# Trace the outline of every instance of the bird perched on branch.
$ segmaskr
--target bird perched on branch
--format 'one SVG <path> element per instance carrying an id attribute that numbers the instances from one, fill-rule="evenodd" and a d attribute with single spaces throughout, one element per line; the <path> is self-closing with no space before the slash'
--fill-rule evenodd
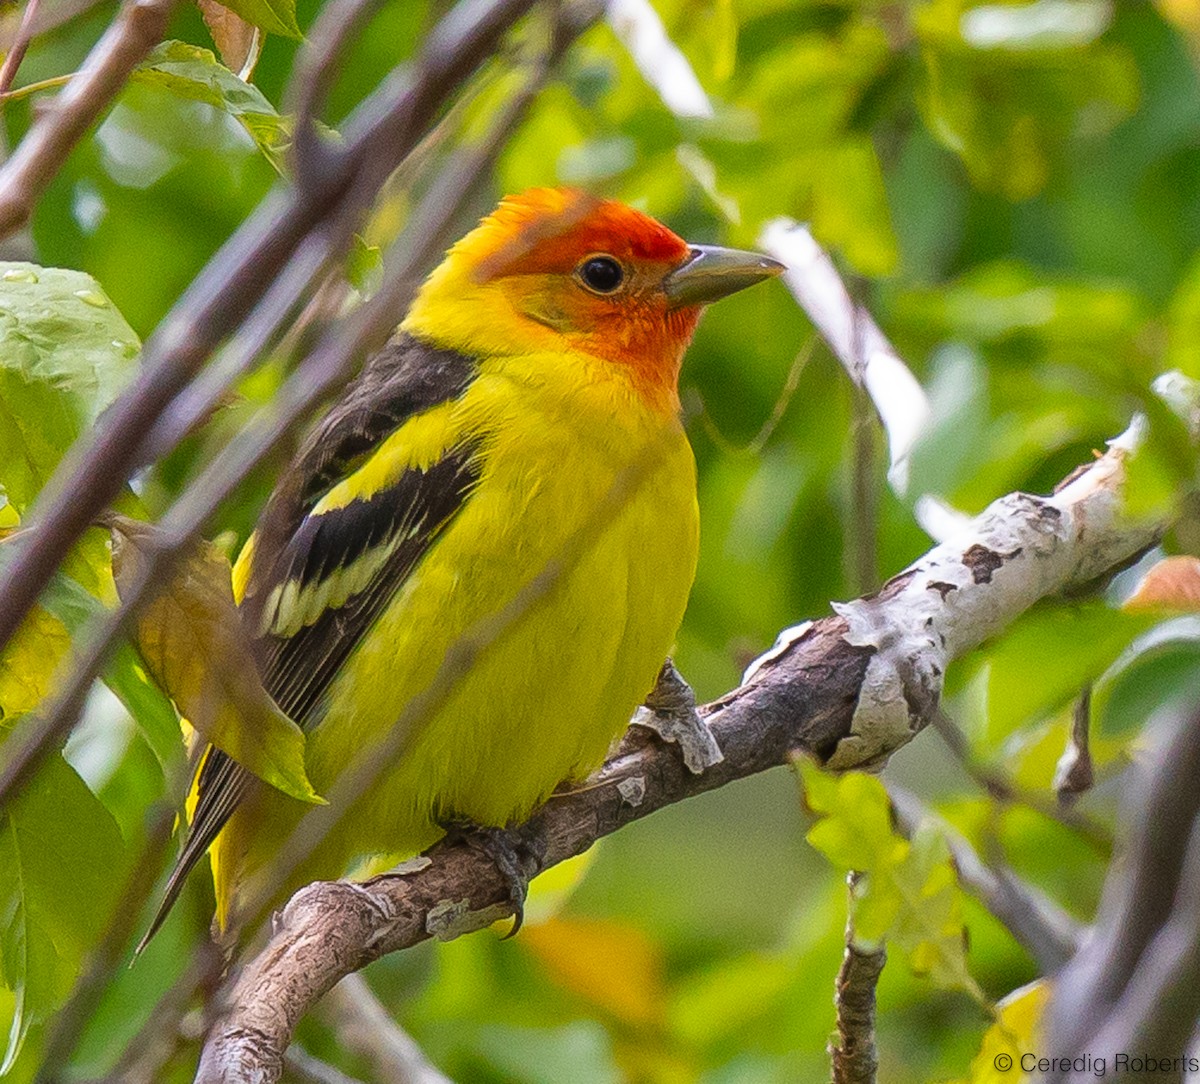
<path id="1" fill-rule="evenodd" d="M 507 199 L 456 245 L 428 278 L 390 344 L 372 359 L 302 445 L 235 566 L 235 591 L 264 685 L 281 709 L 307 731 L 306 765 L 313 786 L 325 794 L 355 758 L 372 758 L 385 738 L 396 753 L 274 895 L 277 900 L 309 880 L 339 876 L 364 855 L 415 855 L 457 821 L 494 829 L 521 822 L 561 783 L 592 772 L 652 688 L 681 622 L 696 565 L 698 524 L 694 459 L 679 418 L 677 375 L 704 305 L 780 272 L 780 264 L 757 254 L 686 243 L 660 223 L 630 207 L 570 190 L 538 189 Z M 241 886 L 264 872 L 308 806 L 265 785 L 219 750 L 210 749 L 201 766 L 189 837 L 165 895 L 161 919 L 189 869 L 211 844 L 219 923 L 224 927 Z M 404 713 L 465 641 L 471 654 L 426 712 Z"/>

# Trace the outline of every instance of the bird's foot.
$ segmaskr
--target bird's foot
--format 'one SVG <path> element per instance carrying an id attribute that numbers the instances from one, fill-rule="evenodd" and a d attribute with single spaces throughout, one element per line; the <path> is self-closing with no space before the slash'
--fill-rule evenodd
<path id="1" fill-rule="evenodd" d="M 487 856 L 499 871 L 509 891 L 509 902 L 514 914 L 514 923 L 504 939 L 514 937 L 523 924 L 525 900 L 527 896 L 530 877 L 529 868 L 537 869 L 539 857 L 533 844 L 517 830 L 484 826 L 462 818 L 445 821 L 442 825 L 449 840 L 462 842 Z"/>
<path id="2" fill-rule="evenodd" d="M 697 711 L 694 692 L 668 657 L 661 669 L 654 688 L 632 718 L 632 724 L 648 727 L 656 732 L 663 741 L 678 743 L 686 768 L 695 775 L 725 759 L 711 731 Z"/>

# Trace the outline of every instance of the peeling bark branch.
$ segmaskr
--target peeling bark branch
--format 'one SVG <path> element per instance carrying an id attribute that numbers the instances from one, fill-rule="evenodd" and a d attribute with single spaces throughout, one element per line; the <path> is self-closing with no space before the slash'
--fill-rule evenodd
<path id="1" fill-rule="evenodd" d="M 914 737 L 937 708 L 945 665 L 1000 631 L 1038 599 L 1086 583 L 1124 564 L 1155 541 L 1157 524 L 1125 524 L 1118 515 L 1124 449 L 1115 447 L 1049 498 L 1015 493 L 996 502 L 960 532 L 888 582 L 877 595 L 834 607 L 837 614 L 798 628 L 791 642 L 775 648 L 745 684 L 700 709 L 725 757 L 700 775 L 689 773 L 678 753 L 635 728 L 609 762 L 581 789 L 556 794 L 522 829 L 534 874 L 588 849 L 597 839 L 673 803 L 781 764 L 805 750 L 839 770 L 876 764 Z M 490 860 L 464 843 L 443 841 L 406 867 L 361 884 L 321 882 L 302 889 L 286 906 L 266 947 L 231 980 L 202 1054 L 197 1080 L 206 1084 L 247 1080 L 276 1081 L 292 1031 L 303 1014 L 339 980 L 379 957 L 433 937 L 450 939 L 511 915 L 508 886 Z"/>

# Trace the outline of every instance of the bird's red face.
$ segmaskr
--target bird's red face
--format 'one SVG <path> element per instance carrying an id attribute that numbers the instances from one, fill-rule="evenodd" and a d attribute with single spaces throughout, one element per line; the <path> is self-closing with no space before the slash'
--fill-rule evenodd
<path id="1" fill-rule="evenodd" d="M 511 239 L 477 269 L 479 275 L 498 284 L 516 309 L 532 320 L 561 334 L 574 348 L 630 367 L 642 381 L 675 382 L 682 356 L 702 313 L 698 305 L 671 307 L 663 284 L 668 275 L 691 257 L 689 245 L 657 221 L 621 203 L 597 200 L 581 193 L 537 190 L 503 204 L 493 217 L 511 228 Z"/>
<path id="2" fill-rule="evenodd" d="M 534 189 L 506 200 L 451 251 L 449 265 L 469 267 L 470 285 L 458 285 L 477 296 L 477 303 L 492 322 L 494 342 L 508 328 L 519 341 L 581 352 L 625 369 L 642 392 L 655 401 L 677 403 L 676 389 L 681 360 L 706 303 L 780 272 L 781 266 L 758 254 L 691 245 L 649 216 L 626 205 L 568 189 Z M 508 326 L 515 316 L 522 328 Z"/>

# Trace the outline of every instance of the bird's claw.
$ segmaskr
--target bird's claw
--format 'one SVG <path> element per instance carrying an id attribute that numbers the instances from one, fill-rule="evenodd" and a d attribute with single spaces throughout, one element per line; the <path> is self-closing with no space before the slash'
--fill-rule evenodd
<path id="1" fill-rule="evenodd" d="M 653 729 L 663 741 L 678 743 L 686 768 L 694 774 L 700 774 L 706 769 L 723 760 L 723 755 L 711 731 L 697 711 L 694 692 L 675 667 L 671 659 L 667 659 L 660 671 L 654 688 L 632 718 L 632 723 Z"/>
<path id="2" fill-rule="evenodd" d="M 528 841 L 512 829 L 482 826 L 468 820 L 453 820 L 443 824 L 448 838 L 461 842 L 487 856 L 499 871 L 509 891 L 509 903 L 514 913 L 514 924 L 503 939 L 510 939 L 520 930 L 524 919 L 524 908 L 530 877 L 526 867 L 526 858 L 537 860 Z"/>

